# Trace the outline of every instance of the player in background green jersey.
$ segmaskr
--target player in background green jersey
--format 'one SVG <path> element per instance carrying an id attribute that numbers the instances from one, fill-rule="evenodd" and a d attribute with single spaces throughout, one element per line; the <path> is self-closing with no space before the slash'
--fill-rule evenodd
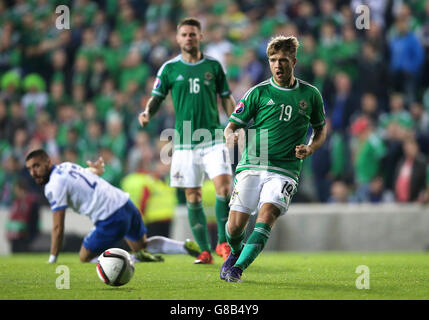
<path id="1" fill-rule="evenodd" d="M 185 18 L 178 24 L 176 38 L 181 50 L 181 54 L 163 64 L 157 74 L 151 97 L 146 105 L 145 109 L 139 116 L 140 125 L 145 126 L 156 112 L 166 96 L 170 91 L 176 115 L 174 141 L 174 150 L 171 162 L 170 181 L 171 186 L 185 188 L 189 222 L 195 239 L 202 251 L 201 255 L 193 263 L 209 264 L 213 263 L 206 219 L 202 205 L 201 187 L 206 173 L 213 182 L 216 190 L 216 201 L 215 210 L 218 226 L 218 244 L 215 251 L 226 260 L 230 252 L 230 248 L 226 240 L 225 229 L 225 224 L 228 218 L 229 209 L 228 205 L 231 192 L 231 180 L 232 172 L 228 150 L 224 144 L 223 129 L 220 125 L 217 102 L 217 95 L 221 97 L 221 104 L 228 116 L 232 113 L 235 103 L 227 82 L 225 73 L 220 63 L 216 60 L 203 54 L 200 49 L 200 43 L 202 39 L 201 26 L 199 20 L 192 18 Z"/>
<path id="2" fill-rule="evenodd" d="M 225 136 L 228 141 L 237 139 L 237 130 L 246 126 L 252 118 L 254 122 L 246 131 L 247 139 L 241 160 L 236 169 L 237 174 L 230 203 L 230 213 L 226 228 L 227 239 L 231 247 L 231 253 L 221 268 L 220 278 L 229 282 L 240 282 L 242 273 L 254 260 L 263 249 L 270 235 L 270 231 L 278 217 L 286 213 L 292 197 L 296 191 L 303 160 L 317 150 L 323 143 L 326 137 L 325 118 L 322 97 L 316 88 L 294 76 L 294 68 L 297 61 L 296 54 L 299 43 L 295 37 L 277 36 L 270 41 L 267 47 L 267 54 L 272 77 L 248 90 L 229 119 L 229 123 L 225 129 Z M 251 214 L 257 212 L 257 220 L 253 231 L 243 246 L 245 228 Z M 312 126 L 313 132 L 310 142 L 306 144 L 306 138 L 309 126 Z"/>

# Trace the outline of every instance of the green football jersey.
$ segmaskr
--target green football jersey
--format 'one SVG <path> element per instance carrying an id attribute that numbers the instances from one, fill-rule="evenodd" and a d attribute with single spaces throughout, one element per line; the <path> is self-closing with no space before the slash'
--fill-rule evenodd
<path id="1" fill-rule="evenodd" d="M 320 92 L 313 86 L 297 78 L 294 87 L 286 88 L 278 86 L 271 78 L 249 89 L 240 101 L 228 120 L 242 127 L 246 127 L 250 121 L 254 120 L 253 124 L 247 128 L 246 135 L 245 148 L 236 170 L 237 173 L 244 170 L 263 170 L 275 172 L 291 177 L 298 181 L 303 161 L 295 157 L 295 147 L 300 144 L 305 144 L 309 126 L 313 128 L 319 128 L 325 125 L 325 115 L 323 102 Z"/>
<path id="2" fill-rule="evenodd" d="M 190 63 L 183 61 L 181 54 L 163 64 L 159 70 L 153 87 L 152 94 L 160 97 L 165 98 L 170 91 L 176 115 L 174 145 L 175 149 L 191 149 L 197 146 L 207 146 L 219 143 L 223 143 L 223 131 L 220 123 L 217 102 L 217 96 L 226 97 L 231 94 L 224 70 L 219 62 L 213 58 L 206 56 L 196 63 Z"/>

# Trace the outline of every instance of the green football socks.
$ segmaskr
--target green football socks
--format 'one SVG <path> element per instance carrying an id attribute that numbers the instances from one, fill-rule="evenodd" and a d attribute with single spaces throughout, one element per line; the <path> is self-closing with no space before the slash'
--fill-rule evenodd
<path id="1" fill-rule="evenodd" d="M 226 242 L 227 240 L 225 232 L 225 226 L 228 219 L 229 211 L 229 202 L 230 196 L 225 197 L 217 195 L 216 196 L 215 211 L 217 223 L 218 239 L 218 243 Z"/>
<path id="2" fill-rule="evenodd" d="M 231 252 L 236 255 L 239 254 L 242 249 L 243 245 L 243 243 L 242 242 L 245 236 L 245 230 L 239 235 L 235 236 L 231 236 L 229 232 L 228 231 L 228 225 L 226 222 L 225 227 L 225 232 L 227 241 L 231 248 Z"/>
<path id="3" fill-rule="evenodd" d="M 187 202 L 188 218 L 193 235 L 195 240 L 199 246 L 202 251 L 207 251 L 211 252 L 211 247 L 210 243 L 209 238 L 207 223 L 202 204 L 202 202 L 193 203 Z"/>
<path id="4" fill-rule="evenodd" d="M 264 223 L 259 222 L 255 224 L 255 227 L 252 233 L 246 242 L 245 246 L 244 246 L 239 258 L 235 264 L 235 266 L 240 268 L 240 269 L 244 270 L 251 264 L 264 248 L 267 241 L 270 236 L 271 228 L 270 226 Z"/>

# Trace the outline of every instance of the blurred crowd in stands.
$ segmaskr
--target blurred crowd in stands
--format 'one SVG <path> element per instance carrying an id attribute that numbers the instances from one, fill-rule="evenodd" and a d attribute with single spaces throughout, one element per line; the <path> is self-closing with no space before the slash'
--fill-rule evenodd
<path id="1" fill-rule="evenodd" d="M 201 20 L 204 34 L 203 51 L 219 60 L 225 68 L 233 95 L 237 102 L 249 88 L 270 76 L 265 50 L 271 36 L 280 34 L 297 36 L 300 42 L 296 76 L 316 86 L 321 92 L 324 99 L 329 135 L 323 147 L 305 161 L 299 189 L 294 201 L 315 202 L 429 202 L 429 168 L 429 0 L 322 0 L 318 1 L 232 0 L 102 0 L 96 1 L 0 0 L 0 203 L 9 207 L 27 191 L 38 190 L 28 178 L 24 165 L 25 156 L 31 149 L 44 147 L 56 162 L 69 161 L 80 163 L 103 156 L 106 163 L 105 179 L 119 187 L 123 178 L 132 173 L 141 172 L 163 181 L 168 180 L 169 166 L 160 162 L 160 152 L 167 142 L 159 140 L 160 133 L 167 128 L 174 128 L 175 115 L 170 99 L 166 99 L 162 107 L 148 128 L 140 129 L 137 118 L 150 95 L 156 73 L 162 63 L 180 53 L 175 41 L 176 25 L 182 17 L 193 16 Z M 55 7 L 65 3 L 71 10 L 70 30 L 57 30 Z M 369 29 L 357 29 L 355 22 L 357 17 L 356 8 L 362 4 L 369 5 L 370 20 Z M 226 125 L 227 117 L 221 110 L 221 122 Z"/>

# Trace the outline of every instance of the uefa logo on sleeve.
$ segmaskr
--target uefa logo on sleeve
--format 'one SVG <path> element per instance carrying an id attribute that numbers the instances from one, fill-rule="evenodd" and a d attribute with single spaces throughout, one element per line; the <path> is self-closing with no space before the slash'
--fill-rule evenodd
<path id="1" fill-rule="evenodd" d="M 244 111 L 244 107 L 245 107 L 243 102 L 241 100 L 236 107 L 235 111 L 234 112 L 234 113 L 239 114 L 243 112 Z"/>
<path id="2" fill-rule="evenodd" d="M 155 78 L 157 79 L 155 80 L 153 88 L 155 89 L 159 88 L 161 84 L 161 80 L 159 78 Z"/>

